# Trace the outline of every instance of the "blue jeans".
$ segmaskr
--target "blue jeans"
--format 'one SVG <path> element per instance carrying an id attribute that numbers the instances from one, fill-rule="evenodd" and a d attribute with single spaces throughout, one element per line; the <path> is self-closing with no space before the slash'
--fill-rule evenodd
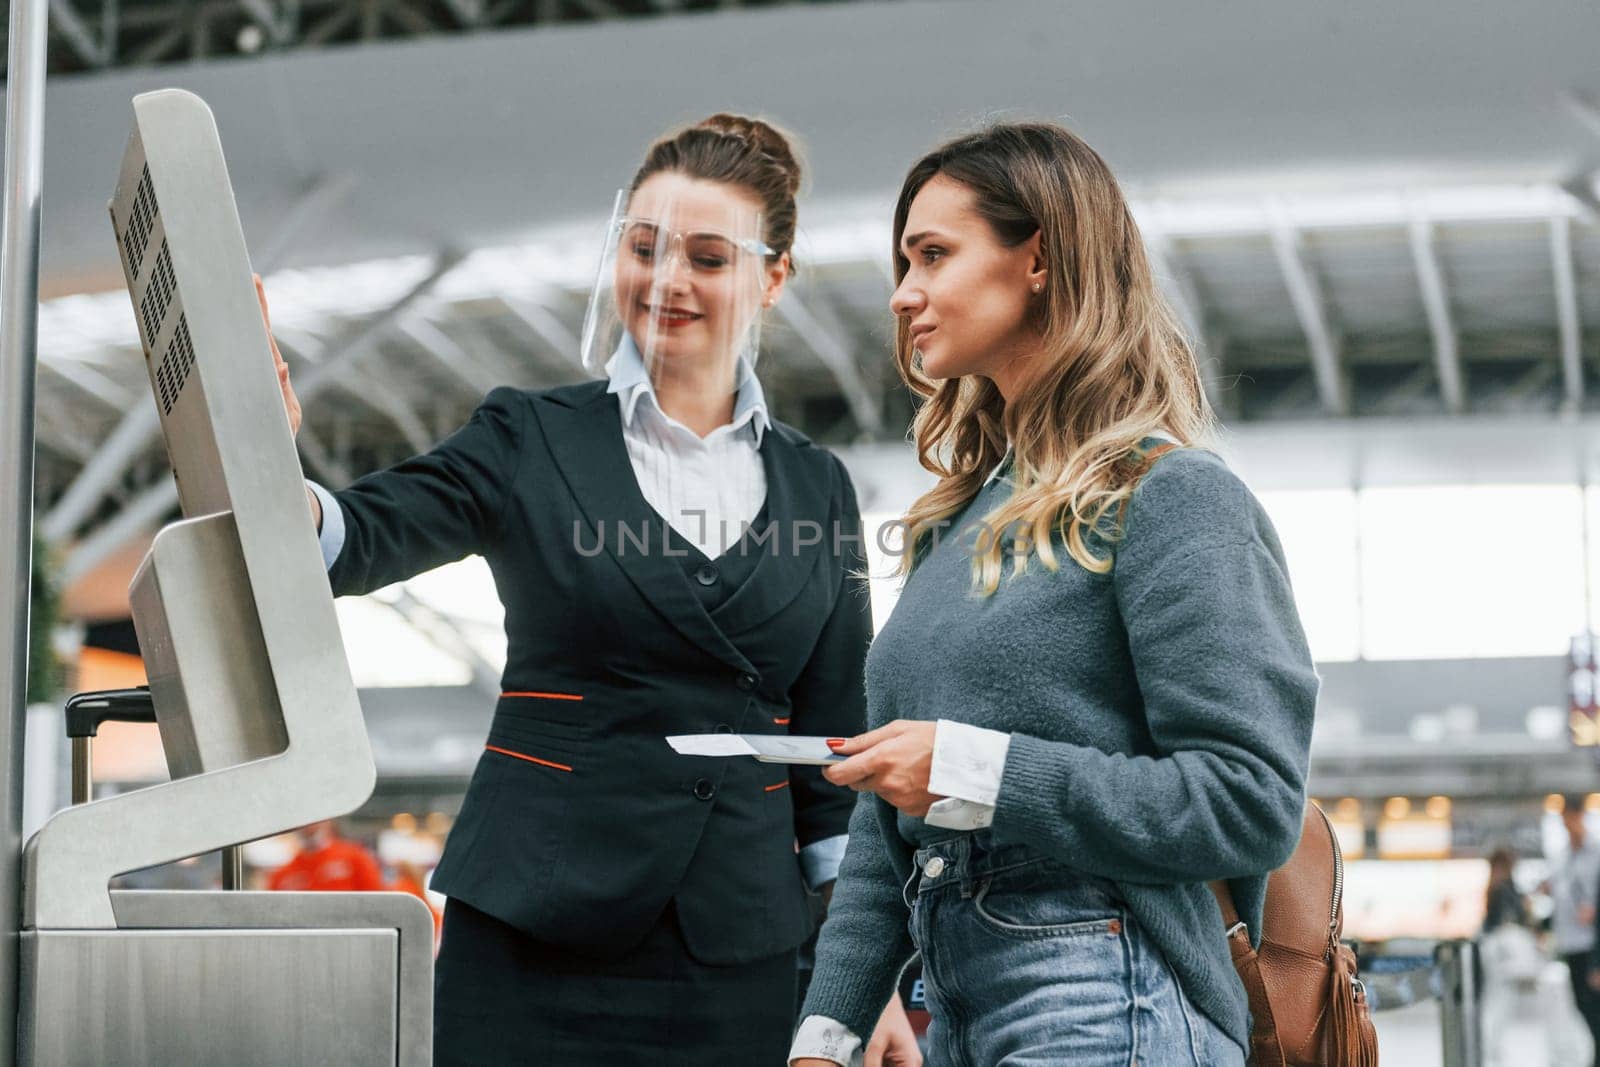
<path id="1" fill-rule="evenodd" d="M 1201 1067 L 1244 1067 L 1245 1052 L 1188 1001 L 1166 959 L 1131 918 L 1113 882 L 1073 871 L 1020 845 L 994 847 L 987 831 L 945 839 L 916 852 L 914 872 L 906 887 L 912 937 L 920 950 L 930 1023 L 927 1067 L 1111 1067 L 1194 1065 Z"/>

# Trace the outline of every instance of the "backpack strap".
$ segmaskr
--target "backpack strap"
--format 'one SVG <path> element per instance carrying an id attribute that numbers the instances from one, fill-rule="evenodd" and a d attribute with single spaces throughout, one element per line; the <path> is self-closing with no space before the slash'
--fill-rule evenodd
<path id="1" fill-rule="evenodd" d="M 1225 926 L 1232 961 L 1246 991 L 1252 1020 L 1251 1043 L 1249 1062 L 1252 1067 L 1285 1067 L 1286 1062 L 1271 1005 L 1260 970 L 1258 953 L 1252 944 L 1246 924 L 1241 921 L 1226 881 L 1218 880 L 1208 884 L 1219 905 Z"/>

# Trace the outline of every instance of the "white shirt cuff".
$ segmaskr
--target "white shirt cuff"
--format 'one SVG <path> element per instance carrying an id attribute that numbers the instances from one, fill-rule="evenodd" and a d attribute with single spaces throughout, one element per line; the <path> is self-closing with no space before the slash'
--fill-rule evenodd
<path id="1" fill-rule="evenodd" d="M 801 1023 L 796 1032 L 789 1055 L 789 1062 L 799 1058 L 817 1058 L 827 1060 L 842 1067 L 862 1067 L 864 1056 L 863 1043 L 860 1037 L 839 1022 L 821 1015 L 809 1015 Z"/>
<path id="2" fill-rule="evenodd" d="M 322 511 L 322 522 L 319 534 L 319 543 L 326 570 L 331 569 L 342 550 L 346 536 L 345 524 L 341 508 L 331 493 L 320 485 L 307 479 L 305 483 L 318 500 Z"/>
<path id="3" fill-rule="evenodd" d="M 930 826 L 960 831 L 969 831 L 983 829 L 992 825 L 995 812 L 995 805 L 978 804 L 954 798 L 938 800 L 930 807 L 923 820 Z"/>
<path id="4" fill-rule="evenodd" d="M 848 841 L 848 835 L 841 834 L 817 841 L 800 849 L 799 856 L 803 878 L 808 889 L 814 893 L 823 885 L 837 879 Z"/>
<path id="5" fill-rule="evenodd" d="M 937 722 L 928 791 L 934 795 L 992 806 L 997 802 L 1010 742 L 1010 735 L 1004 732 L 941 719 Z"/>
<path id="6" fill-rule="evenodd" d="M 961 831 L 984 829 L 992 824 L 1011 736 L 1003 732 L 940 719 L 936 727 L 929 792 L 945 798 L 935 802 L 923 819 L 929 826 Z"/>

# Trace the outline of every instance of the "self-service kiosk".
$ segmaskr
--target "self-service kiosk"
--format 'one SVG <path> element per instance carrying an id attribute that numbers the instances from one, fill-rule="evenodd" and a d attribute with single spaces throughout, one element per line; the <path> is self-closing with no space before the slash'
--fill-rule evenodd
<path id="1" fill-rule="evenodd" d="M 432 920 L 423 902 L 406 894 L 108 890 L 110 879 L 123 873 L 213 851 L 349 812 L 369 797 L 376 775 L 279 389 L 215 122 L 205 103 L 188 92 L 167 89 L 134 98 L 134 122 L 110 212 L 184 517 L 159 531 L 131 586 L 132 611 L 171 781 L 63 809 L 45 823 L 23 852 L 18 1051 L 21 1062 L 54 1065 L 427 1064 L 431 1044 Z"/>

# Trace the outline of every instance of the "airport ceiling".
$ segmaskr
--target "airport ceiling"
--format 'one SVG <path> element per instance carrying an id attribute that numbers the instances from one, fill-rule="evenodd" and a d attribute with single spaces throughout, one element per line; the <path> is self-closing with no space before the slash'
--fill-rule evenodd
<path id="1" fill-rule="evenodd" d="M 1171 297 L 1199 340 L 1215 401 L 1232 426 L 1529 418 L 1567 425 L 1600 407 L 1600 232 L 1593 178 L 1600 165 L 1600 75 L 1593 63 L 1600 8 L 1575 0 L 1536 5 L 1233 3 L 1068 5 L 1051 0 L 718 4 L 527 0 L 225 0 L 98 9 L 81 0 L 57 0 L 47 105 L 40 397 L 40 506 L 50 535 L 61 542 L 152 521 L 169 499 L 133 325 L 104 212 L 138 92 L 175 85 L 198 92 L 215 110 L 247 234 L 299 382 L 315 382 L 302 445 L 309 472 L 336 483 L 438 439 L 492 383 L 545 385 L 580 378 L 574 350 L 595 223 L 653 135 L 723 108 L 768 114 L 803 134 L 813 178 L 802 203 L 801 274 L 764 337 L 763 371 L 778 415 L 829 443 L 898 441 L 911 411 L 887 361 L 887 211 L 906 165 L 942 137 L 995 115 L 1065 120 L 1104 153 L 1127 187 Z"/>

